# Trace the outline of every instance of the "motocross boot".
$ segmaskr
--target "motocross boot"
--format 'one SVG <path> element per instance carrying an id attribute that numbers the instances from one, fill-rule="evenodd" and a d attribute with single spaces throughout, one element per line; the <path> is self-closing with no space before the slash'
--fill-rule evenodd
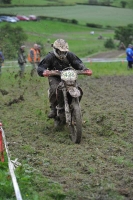
<path id="1" fill-rule="evenodd" d="M 51 109 L 48 115 L 48 118 L 55 118 L 55 117 L 57 113 L 56 108 L 51 107 Z"/>

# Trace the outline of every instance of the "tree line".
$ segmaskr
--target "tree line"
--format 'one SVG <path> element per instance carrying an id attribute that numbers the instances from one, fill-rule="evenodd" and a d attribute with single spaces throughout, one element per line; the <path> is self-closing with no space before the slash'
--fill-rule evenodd
<path id="1" fill-rule="evenodd" d="M 11 4 L 11 1 L 13 0 L 0 0 L 0 3 L 7 4 Z"/>

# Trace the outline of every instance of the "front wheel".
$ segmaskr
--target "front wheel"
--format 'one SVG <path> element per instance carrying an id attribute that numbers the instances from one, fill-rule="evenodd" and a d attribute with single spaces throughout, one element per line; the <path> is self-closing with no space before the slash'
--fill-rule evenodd
<path id="1" fill-rule="evenodd" d="M 79 144 L 81 142 L 82 132 L 82 122 L 81 111 L 79 103 L 79 100 L 77 99 L 73 99 L 71 113 L 71 125 L 69 126 L 70 128 L 70 137 L 73 143 L 75 143 Z"/>

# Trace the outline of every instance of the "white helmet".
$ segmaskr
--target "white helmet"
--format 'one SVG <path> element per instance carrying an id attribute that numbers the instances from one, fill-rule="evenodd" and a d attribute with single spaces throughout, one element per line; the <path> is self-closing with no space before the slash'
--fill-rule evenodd
<path id="1" fill-rule="evenodd" d="M 61 60 L 65 59 L 67 55 L 68 50 L 69 52 L 69 47 L 67 42 L 65 40 L 61 39 L 57 39 L 54 43 L 55 44 L 52 44 L 53 49 L 55 56 Z"/>

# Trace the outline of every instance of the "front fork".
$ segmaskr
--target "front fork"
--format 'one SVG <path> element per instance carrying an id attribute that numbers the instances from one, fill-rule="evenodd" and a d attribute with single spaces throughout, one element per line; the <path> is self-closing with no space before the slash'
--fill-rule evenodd
<path id="1" fill-rule="evenodd" d="M 71 117 L 70 110 L 68 102 L 67 93 L 66 88 L 63 88 L 62 90 L 64 98 L 65 114 L 66 118 L 66 122 L 70 127 L 71 123 Z"/>

